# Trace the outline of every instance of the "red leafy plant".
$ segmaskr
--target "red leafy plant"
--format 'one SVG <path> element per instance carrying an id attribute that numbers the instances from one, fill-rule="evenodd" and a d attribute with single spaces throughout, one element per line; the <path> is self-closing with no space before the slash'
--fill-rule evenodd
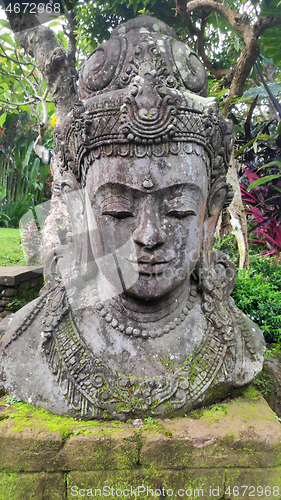
<path id="1" fill-rule="evenodd" d="M 277 129 L 277 135 L 275 138 L 271 136 L 269 130 L 272 124 L 272 122 L 266 124 L 262 123 L 258 123 L 253 126 L 251 122 L 254 109 L 257 103 L 257 97 L 250 107 L 244 126 L 244 134 L 240 136 L 236 142 L 236 146 L 241 146 L 234 156 L 239 159 L 242 175 L 240 184 L 242 199 L 245 206 L 245 210 L 250 226 L 249 233 L 255 232 L 256 236 L 252 241 L 259 244 L 263 244 L 268 250 L 260 255 L 275 255 L 277 262 L 281 256 L 281 158 L 280 154 L 281 144 L 281 128 L 280 123 Z"/>
<path id="2" fill-rule="evenodd" d="M 276 185 L 272 185 L 271 181 L 266 179 L 273 176 L 266 176 L 262 177 L 244 166 L 244 173 L 250 184 L 248 188 L 242 183 L 240 184 L 242 199 L 246 207 L 245 213 L 253 224 L 249 231 L 250 232 L 256 231 L 256 237 L 252 239 L 253 242 L 265 245 L 268 250 L 260 255 L 276 255 L 276 261 L 280 259 L 281 253 L 281 173 L 278 180 L 274 174 Z M 262 184 L 258 185 L 254 182 L 259 180 Z M 247 190 L 252 187 L 251 192 Z"/>

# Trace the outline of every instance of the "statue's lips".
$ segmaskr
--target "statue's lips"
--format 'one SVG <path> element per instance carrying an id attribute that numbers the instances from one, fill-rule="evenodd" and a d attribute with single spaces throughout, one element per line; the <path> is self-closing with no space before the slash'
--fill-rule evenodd
<path id="1" fill-rule="evenodd" d="M 140 275 L 141 274 L 149 275 L 154 274 L 159 274 L 163 273 L 165 269 L 169 266 L 170 261 L 159 261 L 155 259 L 151 259 L 147 260 L 143 259 L 135 261 L 128 259 L 135 271 L 138 271 Z"/>

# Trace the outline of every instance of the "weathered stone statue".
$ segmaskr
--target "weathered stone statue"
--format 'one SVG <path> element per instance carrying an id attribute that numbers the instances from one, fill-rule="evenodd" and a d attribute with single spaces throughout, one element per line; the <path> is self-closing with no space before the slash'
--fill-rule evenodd
<path id="1" fill-rule="evenodd" d="M 225 254 L 212 251 L 215 227 L 221 210 L 231 199 L 226 177 L 231 146 L 231 127 L 219 112 L 217 100 L 207 97 L 207 80 L 203 66 L 195 54 L 183 43 L 176 40 L 173 30 L 162 22 L 147 16 L 141 16 L 114 29 L 110 39 L 92 53 L 81 69 L 79 85 L 81 99 L 55 132 L 55 161 L 60 165 L 61 177 L 56 189 L 69 211 L 69 224 L 60 231 L 61 245 L 49 252 L 45 265 L 46 291 L 42 296 L 17 313 L 1 342 L 0 388 L 59 414 L 79 414 L 86 418 L 112 417 L 122 419 L 144 415 L 167 416 L 182 415 L 192 408 L 225 397 L 234 388 L 248 383 L 262 368 L 264 345 L 262 334 L 256 325 L 237 309 L 230 295 L 235 283 L 235 266 Z"/>

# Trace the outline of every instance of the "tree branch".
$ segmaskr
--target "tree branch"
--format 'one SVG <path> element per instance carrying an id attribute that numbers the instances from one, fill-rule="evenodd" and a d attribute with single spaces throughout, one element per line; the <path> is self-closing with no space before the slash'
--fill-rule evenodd
<path id="1" fill-rule="evenodd" d="M 271 27 L 276 26 L 281 24 L 281 16 L 273 17 L 265 16 L 267 17 L 261 17 L 258 21 L 254 26 L 254 32 L 256 37 L 259 38 L 263 32 L 267 29 Z"/>
<path id="2" fill-rule="evenodd" d="M 67 49 L 68 59 L 73 68 L 74 75 L 76 72 L 76 45 L 77 37 L 74 33 L 75 30 L 77 26 L 77 23 L 73 12 L 67 13 L 69 12 L 65 12 L 65 16 L 67 20 L 68 28 L 69 32 L 67 35 L 69 40 L 68 41 L 68 45 Z"/>
<path id="3" fill-rule="evenodd" d="M 3 43 L 0 43 L 0 47 L 4 54 L 4 56 L 1 53 L 1 57 L 4 57 L 8 60 L 10 60 L 10 61 L 20 65 L 32 65 L 33 67 L 37 67 L 35 66 L 37 65 L 32 62 L 25 62 L 14 59 L 7 54 L 2 44 Z"/>
<path id="4" fill-rule="evenodd" d="M 58 124 L 73 107 L 74 102 L 78 100 L 76 84 L 76 76 L 73 70 L 73 58 L 71 53 L 70 60 L 64 48 L 60 45 L 51 29 L 43 25 L 39 25 L 37 19 L 30 15 L 21 20 L 13 13 L 7 13 L 12 28 L 21 45 L 31 57 L 34 57 L 38 68 L 41 72 L 56 106 L 57 122 Z"/>
<path id="5" fill-rule="evenodd" d="M 48 89 L 46 89 L 41 99 L 40 100 L 42 105 L 43 111 L 43 122 L 46 128 L 47 125 L 48 119 L 48 109 L 46 101 L 46 98 L 48 93 Z"/>
<path id="6" fill-rule="evenodd" d="M 198 53 L 202 59 L 205 65 L 205 66 L 216 79 L 220 80 L 224 75 L 230 71 L 227 69 L 218 69 L 214 68 L 213 64 L 208 57 L 205 51 L 205 45 L 206 41 L 204 35 L 206 26 L 207 18 L 209 14 L 209 12 L 203 12 L 201 23 L 201 27 L 200 30 L 195 29 L 197 36 L 197 43 Z M 191 21 L 190 19 L 190 24 L 192 24 Z"/>
<path id="7" fill-rule="evenodd" d="M 42 105 L 43 111 L 43 119 L 39 127 L 39 134 L 35 142 L 34 143 L 33 148 L 36 154 L 41 158 L 44 150 L 45 149 L 44 145 L 46 128 L 47 128 L 48 116 L 48 109 L 46 101 L 46 98 L 48 93 L 48 89 L 46 89 L 44 93 L 42 98 L 40 100 Z"/>
<path id="8" fill-rule="evenodd" d="M 193 0 L 186 3 L 185 15 L 189 14 L 193 11 L 198 10 L 205 10 L 214 11 L 228 21 L 232 28 L 236 31 L 242 35 L 245 29 L 245 26 L 249 26 L 249 20 L 248 16 L 244 14 L 240 15 L 237 10 L 232 10 L 224 3 L 220 3 L 213 0 Z"/>
<path id="9" fill-rule="evenodd" d="M 258 41 L 253 28 L 250 23 L 250 19 L 246 13 L 239 14 L 237 10 L 231 10 L 226 3 L 220 3 L 213 0 L 192 0 L 187 2 L 184 9 L 184 4 L 183 0 L 177 0 L 176 7 L 178 15 L 185 18 L 189 17 L 191 12 L 197 10 L 205 12 L 206 10 L 215 12 L 224 18 L 230 25 L 233 30 L 243 37 L 244 45 L 237 63 L 232 70 L 229 70 L 225 76 L 222 84 L 230 83 L 230 91 L 224 102 L 222 109 L 222 114 L 227 115 L 231 108 L 235 97 L 240 97 L 243 93 L 245 83 L 250 71 L 254 64 L 259 54 L 259 48 Z M 201 53 L 203 59 L 203 52 L 204 48 L 200 47 Z M 204 64 L 207 64 L 207 59 Z"/>
<path id="10" fill-rule="evenodd" d="M 0 99 L 0 103 L 1 102 L 10 106 L 14 106 L 15 107 L 20 106 L 24 106 L 32 104 L 34 104 L 36 101 L 35 97 L 34 99 L 32 99 L 28 101 L 21 103 L 12 103 L 11 101 L 7 101 L 2 99 Z"/>
<path id="11" fill-rule="evenodd" d="M 0 70 L 0 74 L 4 74 L 2 75 L 13 77 L 13 79 L 14 79 L 19 82 L 22 87 L 25 94 L 29 99 L 31 96 L 22 81 L 23 77 L 18 75 L 13 74 L 8 72 L 2 68 Z"/>

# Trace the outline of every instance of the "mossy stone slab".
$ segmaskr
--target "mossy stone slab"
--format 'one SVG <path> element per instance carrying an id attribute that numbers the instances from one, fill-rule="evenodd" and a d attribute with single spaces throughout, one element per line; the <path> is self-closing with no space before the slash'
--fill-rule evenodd
<path id="1" fill-rule="evenodd" d="M 257 391 L 247 390 L 243 397 L 191 413 L 188 417 L 177 419 L 155 420 L 151 418 L 144 421 L 122 423 L 118 421 L 91 421 L 85 422 L 68 417 L 60 417 L 52 414 L 45 410 L 25 404 L 16 404 L 9 407 L 0 406 L 0 451 L 0 469 L 7 472 L 74 471 L 115 471 L 143 469 L 149 470 L 152 477 L 162 470 L 209 469 L 220 468 L 272 468 L 281 465 L 281 426 L 275 415 Z"/>
<path id="2" fill-rule="evenodd" d="M 35 473 L 31 474 L 25 473 L 0 473 L 0 500 L 66 500 L 66 486 L 64 476 L 59 473 Z"/>
<path id="3" fill-rule="evenodd" d="M 134 424 L 128 424 L 117 421 L 91 421 L 85 422 L 68 417 L 56 416 L 45 410 L 24 403 L 14 404 L 9 407 L 1 405 L 6 401 L 3 397 L 0 401 L 0 469 L 10 472 L 25 471 L 47 471 L 84 470 L 125 469 L 135 468 L 138 462 L 140 442 Z"/>
<path id="4" fill-rule="evenodd" d="M 68 498 L 92 498 L 100 498 L 112 500 L 118 498 L 124 500 L 128 498 L 141 500 L 145 500 L 159 498 L 184 498 L 210 500 L 210 492 L 215 491 L 223 491 L 225 477 L 225 473 L 224 469 L 191 469 L 182 471 L 170 470 L 160 470 L 156 468 L 153 472 L 150 470 L 109 471 L 88 472 L 72 472 L 68 475 L 67 484 Z"/>
<path id="5" fill-rule="evenodd" d="M 142 445 L 140 459 L 141 465 L 146 468 L 150 468 L 172 469 L 221 467 L 223 462 L 224 467 L 275 467 L 281 464 L 281 426 L 275 415 L 263 398 L 257 392 L 255 398 L 238 398 L 226 404 L 215 405 L 209 408 L 193 413 L 193 418 L 188 418 L 158 421 L 158 425 L 152 425 L 142 432 Z"/>
<path id="6" fill-rule="evenodd" d="M 58 470 L 56 464 L 56 460 L 57 454 L 63 445 L 63 441 L 59 432 L 50 432 L 49 430 L 37 428 L 25 429 L 19 432 L 13 432 L 13 427 L 10 425 L 12 421 L 1 422 L 0 429 L 0 470 L 11 472 L 26 471 L 24 472 L 54 471 Z"/>
<path id="7" fill-rule="evenodd" d="M 138 447 L 139 445 L 137 437 L 133 430 L 126 428 L 118 428 L 111 427 L 107 424 L 104 428 L 89 428 L 86 435 L 80 434 L 69 438 L 64 447 L 57 455 L 57 465 L 59 469 L 82 471 L 121 469 L 133 469 L 137 466 L 138 456 Z"/>
<path id="8" fill-rule="evenodd" d="M 225 475 L 225 498 L 232 500 L 259 499 L 263 500 L 274 499 L 279 500 L 281 497 L 281 467 L 276 468 L 236 469 L 227 469 Z"/>

